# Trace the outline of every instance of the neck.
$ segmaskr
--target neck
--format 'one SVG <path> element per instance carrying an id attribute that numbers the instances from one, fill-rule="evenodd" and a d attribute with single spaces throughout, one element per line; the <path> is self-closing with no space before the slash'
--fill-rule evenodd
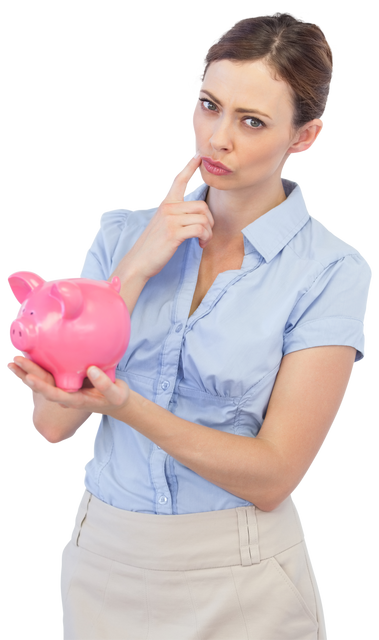
<path id="1" fill-rule="evenodd" d="M 215 222 L 212 234 L 221 236 L 226 235 L 230 238 L 239 234 L 242 229 L 263 215 L 268 211 L 285 201 L 286 197 L 280 177 L 273 176 L 272 179 L 261 184 L 255 185 L 240 189 L 226 190 L 220 190 L 213 187 L 209 188 L 206 200 Z"/>

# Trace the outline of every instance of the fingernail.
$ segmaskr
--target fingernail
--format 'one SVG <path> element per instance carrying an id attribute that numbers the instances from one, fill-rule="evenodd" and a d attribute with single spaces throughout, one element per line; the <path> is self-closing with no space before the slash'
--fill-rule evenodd
<path id="1" fill-rule="evenodd" d="M 33 380 L 27 379 L 26 380 L 26 381 L 28 385 L 33 387 L 35 384 Z"/>
<path id="2" fill-rule="evenodd" d="M 93 366 L 88 369 L 87 373 L 89 373 L 90 378 L 94 380 L 95 380 L 100 376 L 100 372 L 97 368 Z"/>
<path id="3" fill-rule="evenodd" d="M 196 158 L 200 157 L 200 152 L 196 152 L 195 156 L 193 157 Z"/>

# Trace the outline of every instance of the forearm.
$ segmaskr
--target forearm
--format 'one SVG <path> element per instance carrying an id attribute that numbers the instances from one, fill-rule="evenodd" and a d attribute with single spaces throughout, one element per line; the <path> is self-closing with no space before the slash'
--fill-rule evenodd
<path id="1" fill-rule="evenodd" d="M 62 444 L 70 439 L 92 419 L 92 414 L 88 411 L 82 411 L 78 409 L 71 409 L 62 407 L 56 402 L 51 402 L 44 397 L 41 393 L 35 393 L 31 390 L 30 395 L 31 412 L 30 413 L 32 426 L 37 436 L 44 442 L 51 445 Z"/>
<path id="2" fill-rule="evenodd" d="M 114 276 L 118 276 L 120 278 L 121 286 L 120 294 L 126 305 L 130 316 L 131 316 L 137 301 L 148 279 L 146 276 L 142 275 L 135 262 L 133 265 L 133 250 L 127 254 L 119 264 L 111 275 L 108 280 L 111 281 Z"/>
<path id="3" fill-rule="evenodd" d="M 264 440 L 222 432 L 179 418 L 168 411 L 147 400 L 137 393 L 131 392 L 128 403 L 123 409 L 112 414 L 115 418 L 125 422 L 154 442 L 175 459 L 212 483 L 241 498 L 251 502 L 263 510 L 269 510 L 278 505 L 277 489 L 283 469 L 281 458 L 270 444 Z"/>

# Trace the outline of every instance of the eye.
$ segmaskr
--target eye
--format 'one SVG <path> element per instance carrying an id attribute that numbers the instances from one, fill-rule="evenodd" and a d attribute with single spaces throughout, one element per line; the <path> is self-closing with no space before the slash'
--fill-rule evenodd
<path id="1" fill-rule="evenodd" d="M 214 103 L 207 99 L 201 98 L 199 98 L 200 102 L 202 103 L 201 108 L 205 110 L 211 111 L 215 111 L 217 110 L 217 106 Z M 206 106 L 205 102 L 207 105 L 211 105 L 210 106 Z"/>
<path id="2" fill-rule="evenodd" d="M 250 117 L 245 120 L 245 121 L 250 123 L 248 126 L 251 128 L 261 128 L 265 126 L 265 125 L 262 121 L 257 118 L 253 117 Z"/>
<path id="3" fill-rule="evenodd" d="M 217 107 L 214 103 L 209 100 L 205 98 L 199 98 L 199 99 L 202 104 L 201 103 L 201 108 L 205 111 L 212 111 L 216 110 L 217 112 Z M 266 126 L 264 122 L 258 118 L 255 118 L 252 116 L 247 117 L 249 118 L 245 118 L 245 122 L 249 121 L 247 120 L 251 120 L 256 124 L 250 125 L 248 125 L 249 129 L 262 129 Z M 211 107 L 215 107 L 212 109 L 209 107 L 205 106 L 206 101 Z"/>

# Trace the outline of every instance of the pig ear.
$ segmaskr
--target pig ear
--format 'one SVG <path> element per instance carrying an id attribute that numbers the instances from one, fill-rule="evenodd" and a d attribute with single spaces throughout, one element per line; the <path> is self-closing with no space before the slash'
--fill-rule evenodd
<path id="1" fill-rule="evenodd" d="M 112 289 L 113 288 L 118 294 L 120 291 L 121 287 L 121 283 L 119 277 L 115 276 L 112 279 L 111 283 L 109 283 Z"/>
<path id="2" fill-rule="evenodd" d="M 83 295 L 79 286 L 72 282 L 65 280 L 67 281 L 60 281 L 53 284 L 49 295 L 58 300 L 61 304 L 63 317 L 67 319 L 73 319 L 79 316 L 83 308 Z"/>
<path id="3" fill-rule="evenodd" d="M 32 290 L 36 288 L 45 282 L 45 281 L 35 273 L 22 271 L 12 274 L 8 279 L 9 283 L 15 296 L 20 303 L 23 303 L 26 298 Z"/>

